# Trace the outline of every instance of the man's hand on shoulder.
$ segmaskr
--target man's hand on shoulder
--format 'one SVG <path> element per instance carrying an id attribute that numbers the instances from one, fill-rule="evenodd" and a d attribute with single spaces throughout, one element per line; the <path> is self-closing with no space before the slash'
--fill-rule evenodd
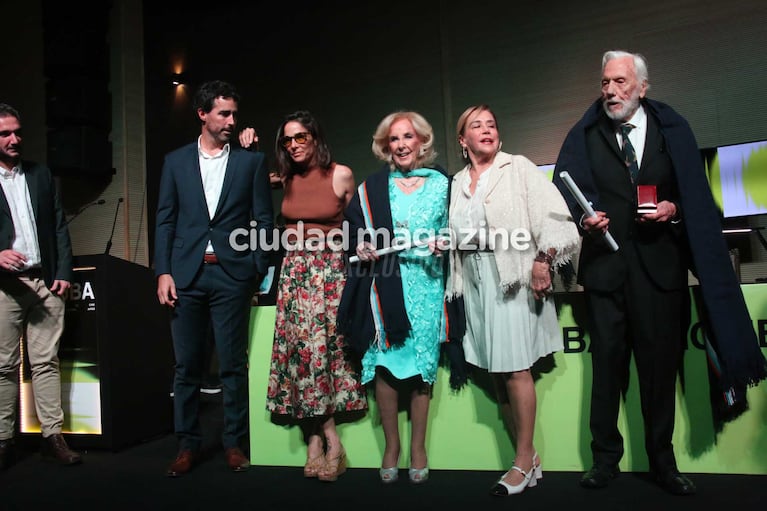
<path id="1" fill-rule="evenodd" d="M 250 127 L 246 127 L 240 133 L 238 137 L 241 147 L 247 150 L 257 151 L 259 138 L 255 131 L 255 129 Z"/>

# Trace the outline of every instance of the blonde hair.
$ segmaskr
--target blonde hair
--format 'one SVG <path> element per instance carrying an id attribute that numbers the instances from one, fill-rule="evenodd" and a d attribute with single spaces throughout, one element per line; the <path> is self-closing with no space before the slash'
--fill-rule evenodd
<path id="1" fill-rule="evenodd" d="M 470 106 L 461 114 L 457 122 L 456 131 L 456 140 L 460 142 L 460 137 L 464 135 L 465 129 L 469 119 L 472 115 L 482 113 L 480 112 L 486 111 L 490 113 L 495 121 L 496 127 L 498 130 L 498 122 L 495 114 L 487 104 L 480 104 L 478 105 Z M 465 163 L 469 161 L 468 155 L 465 157 L 461 151 L 461 156 Z"/>
<path id="2" fill-rule="evenodd" d="M 410 121 L 414 129 L 422 144 L 419 153 L 416 157 L 416 168 L 428 166 L 436 159 L 437 154 L 433 147 L 434 141 L 434 134 L 433 129 L 429 122 L 419 113 L 412 111 L 398 111 L 389 114 L 381 120 L 373 136 L 372 147 L 373 154 L 380 160 L 388 163 L 393 171 L 395 167 L 391 153 L 389 149 L 389 133 L 392 125 L 399 120 L 406 119 Z"/>

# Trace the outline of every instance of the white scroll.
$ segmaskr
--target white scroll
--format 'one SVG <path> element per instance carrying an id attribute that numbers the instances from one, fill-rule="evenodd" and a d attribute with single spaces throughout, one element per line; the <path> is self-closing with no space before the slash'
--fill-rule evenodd
<path id="1" fill-rule="evenodd" d="M 571 177 L 567 171 L 561 171 L 559 175 L 575 198 L 586 215 L 590 217 L 595 217 L 597 216 L 590 203 L 588 202 L 583 194 Z M 614 252 L 618 250 L 619 246 L 610 233 L 607 230 L 604 235 L 606 241 Z"/>

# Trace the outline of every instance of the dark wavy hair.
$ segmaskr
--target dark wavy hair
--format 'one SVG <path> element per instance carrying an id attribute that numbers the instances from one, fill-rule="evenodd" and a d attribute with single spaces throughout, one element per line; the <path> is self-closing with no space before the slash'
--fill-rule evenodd
<path id="1" fill-rule="evenodd" d="M 239 104 L 240 96 L 233 85 L 223 81 L 217 80 L 204 83 L 199 87 L 195 94 L 192 105 L 195 113 L 200 109 L 208 114 L 212 109 L 216 98 L 221 97 L 227 99 L 232 99 Z"/>
<path id="2" fill-rule="evenodd" d="M 21 123 L 21 118 L 19 112 L 12 106 L 5 103 L 0 103 L 0 117 L 12 117 L 16 118 Z"/>
<path id="3" fill-rule="evenodd" d="M 284 135 L 284 130 L 287 123 L 292 122 L 299 122 L 311 136 L 312 140 L 309 142 L 315 144 L 314 157 L 313 163 L 325 171 L 329 170 L 333 162 L 332 154 L 325 137 L 324 132 L 319 122 L 311 112 L 304 110 L 299 110 L 286 116 L 280 125 L 277 131 L 275 142 L 276 168 L 282 178 L 289 178 L 295 174 L 303 172 L 305 168 L 304 166 L 296 163 L 291 157 L 288 151 L 281 145 L 280 140 Z"/>

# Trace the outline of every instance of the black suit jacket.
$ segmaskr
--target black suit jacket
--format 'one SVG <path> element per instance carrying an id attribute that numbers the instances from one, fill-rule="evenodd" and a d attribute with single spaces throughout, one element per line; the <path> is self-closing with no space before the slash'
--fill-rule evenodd
<path id="1" fill-rule="evenodd" d="M 26 180 L 36 225 L 43 277 L 46 284 L 49 288 L 55 280 L 72 281 L 72 257 L 71 244 L 58 191 L 49 169 L 43 165 L 28 161 L 22 161 L 22 167 Z M 11 249 L 15 233 L 10 207 L 4 194 L 0 188 L 0 250 Z"/>
<path id="2" fill-rule="evenodd" d="M 197 141 L 170 153 L 166 156 L 161 178 L 156 222 L 155 275 L 171 274 L 178 288 L 184 288 L 190 285 L 202 265 L 207 242 L 211 240 L 220 264 L 229 275 L 238 280 L 248 280 L 266 272 L 269 260 L 265 248 L 259 244 L 251 247 L 249 234 L 251 230 L 264 232 L 263 238 L 270 244 L 273 225 L 273 208 L 265 158 L 262 153 L 250 152 L 231 146 L 220 199 L 213 218 L 209 217 L 200 170 Z"/>
<path id="3" fill-rule="evenodd" d="M 722 233 L 720 215 L 711 193 L 695 137 L 687 121 L 666 104 L 645 98 L 642 102 L 652 120 L 657 121 L 664 145 L 660 149 L 668 154 L 673 163 L 683 219 L 678 227 L 686 239 L 690 268 L 699 279 L 702 310 L 698 313 L 708 321 L 707 337 L 717 355 L 717 360 L 711 362 L 717 369 L 717 381 L 712 396 L 725 396 L 734 388 L 745 396 L 745 387 L 767 378 L 767 361 L 761 352 L 739 283 L 733 270 Z M 580 208 L 562 180 L 559 172 L 567 170 L 586 198 L 592 202 L 595 210 L 608 210 L 603 206 L 601 192 L 594 183 L 594 170 L 587 152 L 586 133 L 603 115 L 601 99 L 597 99 L 569 132 L 560 151 L 554 173 L 554 182 L 562 192 L 574 217 L 579 218 L 581 214 Z M 600 237 L 595 237 L 590 243 L 600 242 Z M 601 250 L 610 251 L 604 243 Z"/>
<path id="4" fill-rule="evenodd" d="M 625 278 L 628 264 L 639 264 L 649 279 L 663 289 L 684 289 L 687 285 L 687 267 L 685 256 L 686 244 L 680 229 L 670 222 L 641 224 L 636 221 L 637 195 L 624 163 L 611 121 L 602 113 L 597 123 L 586 130 L 586 145 L 595 185 L 600 195 L 600 208 L 607 213 L 610 220 L 609 230 L 620 247 L 618 252 L 607 251 L 600 236 L 585 236 L 579 263 L 579 281 L 585 288 L 602 291 L 612 291 L 622 284 Z M 656 185 L 659 201 L 666 200 L 679 203 L 679 196 L 672 163 L 656 121 L 648 112 L 647 136 L 637 184 Z"/>

